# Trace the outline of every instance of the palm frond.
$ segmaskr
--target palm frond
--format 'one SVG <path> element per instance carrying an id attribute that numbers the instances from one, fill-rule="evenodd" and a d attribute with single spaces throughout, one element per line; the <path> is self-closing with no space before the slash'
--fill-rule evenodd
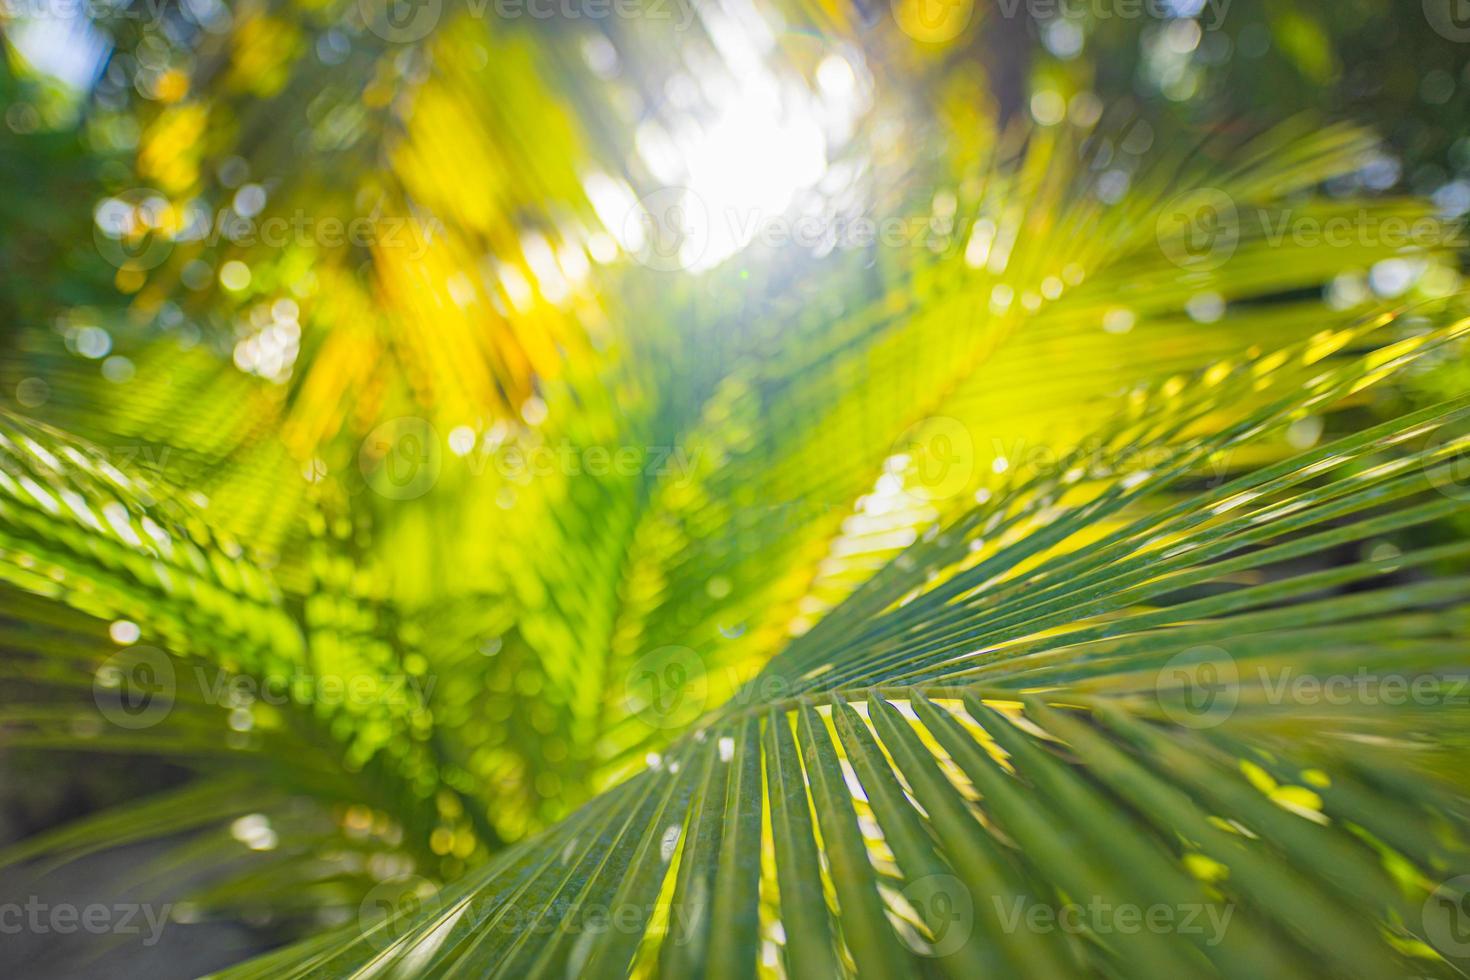
<path id="1" fill-rule="evenodd" d="M 1191 402 L 1236 414 L 1211 432 L 1172 442 L 1164 465 L 1123 478 L 1037 476 L 920 540 L 771 662 L 751 684 L 630 779 L 434 898 L 419 916 L 347 928 L 338 938 L 225 975 L 554 975 L 675 969 L 750 976 L 780 961 L 789 974 L 914 970 L 927 958 L 952 975 L 1115 972 L 1158 977 L 1205 969 L 1242 976 L 1274 971 L 1358 976 L 1453 971 L 1456 953 L 1424 912 L 1429 896 L 1466 867 L 1465 817 L 1452 764 L 1466 737 L 1448 698 L 1466 682 L 1460 661 L 1470 580 L 1435 571 L 1468 550 L 1462 542 L 1438 544 L 1316 571 L 1293 571 L 1292 559 L 1436 521 L 1464 504 L 1441 490 L 1462 440 L 1425 444 L 1426 435 L 1470 417 L 1466 399 L 1415 411 L 1185 496 L 1174 491 L 1206 458 L 1260 442 L 1304 410 L 1320 411 L 1462 343 L 1463 321 L 1322 370 L 1323 339 L 1216 373 L 1206 397 L 1175 385 L 1143 400 L 1188 432 Z M 1328 682 L 1348 669 L 1421 683 L 1417 699 L 1325 703 L 1277 689 L 1281 677 Z M 1278 395 L 1259 406 L 1231 396 L 1265 388 Z M 1159 422 L 1136 408 L 1121 428 Z"/>

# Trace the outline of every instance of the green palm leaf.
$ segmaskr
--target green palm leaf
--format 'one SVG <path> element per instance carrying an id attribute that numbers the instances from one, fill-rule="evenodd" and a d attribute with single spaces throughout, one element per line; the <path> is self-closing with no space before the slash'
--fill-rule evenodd
<path id="1" fill-rule="evenodd" d="M 1367 976 L 1454 971 L 1457 951 L 1439 919 L 1440 884 L 1466 871 L 1465 821 L 1453 759 L 1466 739 L 1452 693 L 1461 688 L 1467 580 L 1435 571 L 1466 552 L 1464 543 L 1439 544 L 1313 572 L 1291 568 L 1298 557 L 1441 519 L 1464 505 L 1446 481 L 1464 439 L 1428 440 L 1470 416 L 1465 399 L 1413 412 L 1183 497 L 1175 490 L 1206 458 L 1265 440 L 1304 409 L 1320 410 L 1460 344 L 1465 325 L 1454 324 L 1319 372 L 1303 384 L 1287 380 L 1313 360 L 1312 344 L 1246 363 L 1199 398 L 1230 406 L 1277 370 L 1284 393 L 1211 433 L 1173 442 L 1164 466 L 1126 478 L 1043 474 L 972 510 L 912 547 L 768 665 L 753 683 L 631 779 L 437 896 L 418 917 L 383 920 L 228 975 L 549 975 L 689 970 L 750 976 L 779 960 L 792 974 L 901 973 L 929 959 L 949 974 L 1095 972 L 1167 976 L 1204 969 L 1242 976 L 1270 972 Z M 1281 678 L 1327 682 L 1352 666 L 1371 678 L 1416 680 L 1418 696 L 1325 703 L 1297 684 L 1283 697 Z M 1151 401 L 1187 418 L 1188 397 Z"/>
<path id="2" fill-rule="evenodd" d="M 1465 577 L 1465 303 L 1444 202 L 1364 193 L 1383 147 L 1365 128 L 1307 117 L 1200 137 L 1193 114 L 1125 100 L 1103 110 L 1086 62 L 998 50 L 978 64 L 968 34 L 930 46 L 859 10 L 790 0 L 781 41 L 755 59 L 780 82 L 816 92 L 825 63 L 868 101 L 827 153 L 837 217 L 898 221 L 905 242 L 805 249 L 756 243 L 699 275 L 640 269 L 611 196 L 667 193 L 653 151 L 688 107 L 753 66 L 724 59 L 735 4 L 698 4 L 676 54 L 648 21 L 489 27 L 474 5 L 448 4 L 421 42 L 388 41 L 371 4 L 241 6 L 208 25 L 173 19 L 164 33 L 106 24 L 119 49 L 76 131 L 92 149 L 78 166 L 58 139 L 17 143 L 29 104 L 6 110 L 6 170 L 48 207 L 5 203 L 28 232 L 2 250 L 49 280 L 0 289 L 13 332 L 0 351 L 0 382 L 35 418 L 0 409 L 0 735 L 19 757 L 155 756 L 186 780 L 0 849 L 0 868 L 24 884 L 108 847 L 149 846 L 129 882 L 185 919 L 235 917 L 305 939 L 226 972 L 238 977 L 1029 975 L 1460 975 L 1466 970 Z M 263 243 L 171 233 L 157 265 L 117 258 L 92 201 L 147 185 L 169 211 L 402 225 L 404 241 Z M 1293 69 L 1324 79 L 1337 69 L 1322 14 L 1267 18 Z M 1428 242 L 1303 242 L 1290 229 L 1344 222 L 1429 229 Z M 1018 122 L 1019 76 L 1067 109 Z M 978 19 L 1002 49 L 1021 22 L 1000 11 Z M 536 453 L 571 454 L 541 474 L 505 464 Z M 634 472 L 587 465 L 629 451 Z"/>

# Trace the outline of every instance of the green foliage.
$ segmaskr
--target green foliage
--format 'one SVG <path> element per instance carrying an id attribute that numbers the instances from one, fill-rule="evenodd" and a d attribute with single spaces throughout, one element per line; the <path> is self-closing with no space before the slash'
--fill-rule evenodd
<path id="1" fill-rule="evenodd" d="M 1364 184 L 1386 149 L 1360 126 L 1295 115 L 1273 128 L 1199 130 L 1153 104 L 1103 103 L 1107 65 L 1039 63 L 1031 83 L 1071 115 L 1018 121 L 1000 76 L 817 4 L 790 4 L 792 22 L 861 42 L 873 101 L 840 158 L 863 210 L 904 224 L 905 241 L 806 251 L 757 241 L 705 272 L 644 269 L 614 242 L 588 172 L 657 194 L 626 108 L 664 85 L 659 35 L 642 22 L 607 24 L 628 73 L 606 93 L 579 60 L 591 34 L 485 24 L 456 10 L 422 44 L 396 45 L 322 7 L 242 8 L 227 30 L 182 33 L 141 60 L 140 101 L 105 79 L 75 128 L 20 144 L 6 166 L 111 200 L 146 182 L 170 216 L 238 207 L 245 179 L 262 190 L 261 216 L 401 222 L 405 243 L 195 239 L 160 217 L 158 254 L 115 255 L 135 242 L 5 202 L 45 248 L 13 248 L 54 279 L 33 295 L 6 279 L 0 379 L 21 405 L 0 412 L 0 729 L 11 752 L 151 756 L 185 768 L 187 778 L 0 850 L 7 874 L 37 874 L 105 848 L 155 843 L 145 888 L 200 915 L 266 920 L 293 944 L 225 972 L 230 977 L 670 975 L 1458 975 L 1470 964 L 1456 930 L 1467 867 L 1466 691 L 1466 313 L 1451 222 L 1430 202 Z M 1273 68 L 1329 85 L 1343 69 L 1329 13 L 1273 12 Z M 803 80 L 829 52 L 793 28 L 772 62 Z M 1335 243 L 1297 229 L 1425 229 L 1407 246 L 1375 232 Z M 586 274 L 559 293 L 542 258 Z M 1206 212 L 1226 229 L 1199 248 L 1197 219 Z M 688 50 L 712 50 L 719 30 L 700 24 Z"/>

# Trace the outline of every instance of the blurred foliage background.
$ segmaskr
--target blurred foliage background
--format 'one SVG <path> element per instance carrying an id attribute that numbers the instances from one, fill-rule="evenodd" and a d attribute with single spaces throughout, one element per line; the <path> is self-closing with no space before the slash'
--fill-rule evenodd
<path id="1" fill-rule="evenodd" d="M 1303 406 L 1260 440 L 1202 460 L 1171 493 L 1184 500 L 1241 473 L 1464 393 L 1466 368 L 1452 323 L 1461 306 L 1462 218 L 1470 208 L 1470 35 L 1432 3 L 1160 1 L 1124 17 L 1110 4 L 674 0 L 631 4 L 110 1 L 82 9 L 38 0 L 4 8 L 0 91 L 0 396 L 7 404 L 3 619 L 3 801 L 9 862 L 150 841 L 145 863 L 119 874 L 185 904 L 181 921 L 232 922 L 249 938 L 171 970 L 195 973 L 346 921 L 384 880 L 456 881 L 651 766 L 781 656 L 807 667 L 856 625 L 827 613 L 862 608 L 875 577 L 932 527 L 1025 493 L 1046 462 L 1093 450 L 1101 423 L 1147 406 L 1188 436 L 1227 427 L 1312 377 L 1281 377 L 1189 409 L 1191 391 L 1288 348 L 1334 363 L 1395 342 L 1433 349 L 1410 369 L 1333 407 Z M 158 724 L 120 732 L 92 704 L 99 663 L 140 648 L 161 650 L 179 680 L 170 712 Z M 355 702 L 217 696 L 230 677 L 370 677 L 378 694 Z M 1438 232 L 1408 247 L 1363 234 L 1341 246 L 1271 234 L 1301 216 L 1429 223 Z M 1166 223 L 1204 190 L 1229 211 L 1228 256 L 1178 245 Z M 1406 550 L 1460 536 L 1463 517 L 1440 514 L 1362 545 Z M 683 251 L 659 251 L 669 208 L 706 221 Z M 938 438 L 954 449 L 952 480 L 926 484 L 921 450 Z M 1354 541 L 1302 558 L 1301 574 L 1360 559 Z M 802 216 L 822 233 L 795 243 L 762 232 Z M 890 241 L 842 238 L 865 220 L 898 230 Z"/>

